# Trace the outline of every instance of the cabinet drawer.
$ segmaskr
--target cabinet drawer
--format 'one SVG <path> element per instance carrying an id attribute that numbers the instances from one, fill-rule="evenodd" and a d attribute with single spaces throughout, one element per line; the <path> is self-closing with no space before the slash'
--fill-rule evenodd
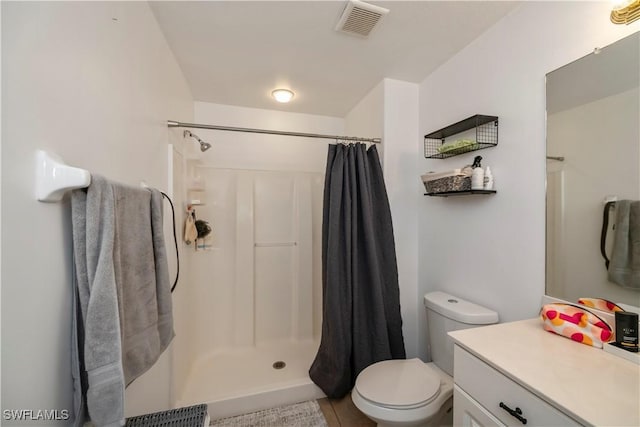
<path id="1" fill-rule="evenodd" d="M 500 406 L 501 402 L 513 411 L 518 407 L 521 411 L 520 417 L 526 420 L 526 425 L 535 426 L 580 426 L 577 422 L 485 363 L 456 344 L 454 352 L 454 382 L 462 389 L 503 423 L 508 426 L 523 426 L 525 423 Z"/>

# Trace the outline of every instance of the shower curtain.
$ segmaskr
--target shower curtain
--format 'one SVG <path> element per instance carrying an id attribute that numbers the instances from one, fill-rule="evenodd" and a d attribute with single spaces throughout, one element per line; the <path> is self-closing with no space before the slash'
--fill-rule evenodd
<path id="1" fill-rule="evenodd" d="M 324 190 L 322 256 L 323 310 L 322 336 L 318 352 L 309 372 L 311 379 L 331 398 L 342 397 L 351 390 L 359 373 L 370 364 L 383 360 L 405 358 L 395 249 L 390 210 L 377 149 L 373 146 L 367 150 L 365 143 L 347 145 L 339 144 L 329 146 Z"/>

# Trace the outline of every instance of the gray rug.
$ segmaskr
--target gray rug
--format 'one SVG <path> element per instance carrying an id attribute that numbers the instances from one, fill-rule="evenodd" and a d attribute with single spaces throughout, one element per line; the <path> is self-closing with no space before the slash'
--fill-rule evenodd
<path id="1" fill-rule="evenodd" d="M 210 426 L 221 427 L 328 427 L 327 423 L 317 402 L 315 401 L 307 401 L 305 402 L 273 408 L 238 416 L 214 420 L 211 422 Z"/>

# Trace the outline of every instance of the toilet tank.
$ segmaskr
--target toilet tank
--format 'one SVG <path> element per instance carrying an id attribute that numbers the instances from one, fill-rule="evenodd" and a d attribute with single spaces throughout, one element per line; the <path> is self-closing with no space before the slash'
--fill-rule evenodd
<path id="1" fill-rule="evenodd" d="M 453 377 L 453 341 L 446 332 L 498 323 L 498 313 L 489 309 L 443 292 L 436 291 L 425 294 L 424 303 L 427 313 L 427 320 L 429 337 L 428 342 L 432 360 L 441 369 Z"/>

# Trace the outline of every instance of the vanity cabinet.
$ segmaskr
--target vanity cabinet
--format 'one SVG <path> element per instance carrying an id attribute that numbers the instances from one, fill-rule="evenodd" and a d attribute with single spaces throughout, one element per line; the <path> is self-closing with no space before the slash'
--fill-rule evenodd
<path id="1" fill-rule="evenodd" d="M 580 426 L 580 424 L 510 379 L 456 344 L 454 352 L 454 382 L 458 390 L 457 399 L 454 391 L 454 425 L 485 426 Z"/>
<path id="2" fill-rule="evenodd" d="M 502 423 L 468 394 L 457 385 L 455 383 L 453 395 L 454 401 L 454 426 L 465 427 L 501 427 L 506 425 Z"/>
<path id="3" fill-rule="evenodd" d="M 454 344 L 454 425 L 478 426 L 640 426 L 640 366 L 596 348 L 544 331 L 540 317 L 526 320 L 498 324 L 449 332 Z"/>

